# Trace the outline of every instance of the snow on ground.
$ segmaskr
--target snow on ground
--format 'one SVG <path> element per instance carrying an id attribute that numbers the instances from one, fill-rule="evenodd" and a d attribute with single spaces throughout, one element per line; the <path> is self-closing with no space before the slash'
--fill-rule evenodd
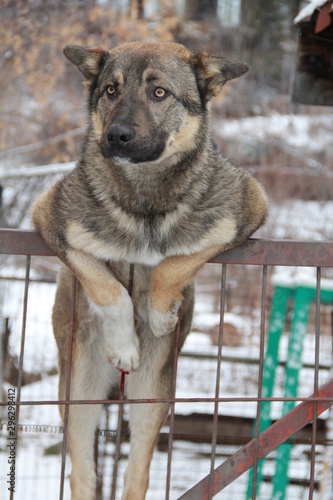
<path id="1" fill-rule="evenodd" d="M 280 204 L 271 203 L 269 216 L 266 225 L 259 230 L 255 236 L 276 239 L 286 239 L 302 241 L 332 241 L 333 237 L 333 202 L 325 202 L 294 200 L 288 200 Z"/>
<path id="2" fill-rule="evenodd" d="M 333 114 L 311 115 L 284 115 L 277 113 L 273 113 L 269 116 L 262 116 L 248 117 L 240 119 L 216 120 L 212 123 L 212 128 L 215 133 L 224 138 L 234 140 L 241 137 L 242 141 L 247 140 L 273 143 L 278 142 L 284 146 L 286 144 L 295 148 L 302 148 L 307 151 L 319 152 L 326 148 L 332 143 L 333 127 Z"/>
<path id="3" fill-rule="evenodd" d="M 55 284 L 49 283 L 36 283 L 32 282 L 29 287 L 28 298 L 28 306 L 24 361 L 23 366 L 24 371 L 44 374 L 53 369 L 57 366 L 57 351 L 51 327 L 51 316 L 55 293 Z M 2 309 L 3 317 L 10 318 L 11 322 L 10 326 L 11 330 L 10 341 L 9 347 L 12 354 L 18 359 L 20 355 L 24 289 L 24 281 L 11 281 L 1 280 L 4 301 Z"/>

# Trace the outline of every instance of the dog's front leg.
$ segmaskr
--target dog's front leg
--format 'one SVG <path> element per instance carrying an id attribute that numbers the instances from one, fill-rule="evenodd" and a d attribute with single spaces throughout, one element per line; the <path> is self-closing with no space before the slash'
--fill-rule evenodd
<path id="1" fill-rule="evenodd" d="M 149 297 L 149 316 L 150 326 L 154 334 L 158 337 L 172 332 L 177 324 L 178 318 L 178 313 L 182 300 L 182 292 L 185 287 L 192 284 L 197 272 L 208 260 L 221 251 L 221 247 L 214 246 L 195 254 L 170 257 L 162 262 L 152 270 Z"/>
<path id="2" fill-rule="evenodd" d="M 73 273 L 82 285 L 89 299 L 90 306 L 101 320 L 103 333 L 105 340 L 105 350 L 108 361 L 121 370 L 126 371 L 137 370 L 139 363 L 139 343 L 134 327 L 134 318 L 133 305 L 126 289 L 114 276 L 104 261 L 94 257 L 94 244 L 99 242 L 79 223 L 70 222 L 59 232 L 59 214 L 56 209 L 59 204 L 59 198 L 65 205 L 66 197 L 59 187 L 59 183 L 55 185 L 37 199 L 32 209 L 32 220 L 35 227 L 53 251 Z M 88 251 L 89 243 L 93 248 Z M 69 214 L 71 206 L 69 205 L 67 209 Z M 76 207 L 71 207 L 74 213 Z"/>
<path id="3" fill-rule="evenodd" d="M 117 368 L 124 371 L 132 371 L 137 369 L 139 364 L 139 342 L 134 327 L 134 318 L 132 301 L 123 285 L 113 276 L 110 270 L 105 263 L 81 251 L 72 249 L 68 251 L 66 258 L 67 264 L 83 286 L 90 300 L 89 301 L 91 307 L 100 318 L 103 326 L 103 333 L 105 341 L 105 350 L 108 361 Z"/>

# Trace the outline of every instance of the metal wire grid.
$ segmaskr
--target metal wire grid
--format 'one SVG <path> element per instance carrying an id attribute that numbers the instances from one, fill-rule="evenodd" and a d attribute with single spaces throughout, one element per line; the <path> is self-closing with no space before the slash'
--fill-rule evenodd
<path id="1" fill-rule="evenodd" d="M 115 499 L 116 493 L 123 404 L 152 404 L 162 402 L 169 402 L 171 409 L 165 499 L 169 500 L 175 413 L 174 408 L 176 402 L 192 403 L 205 402 L 214 403 L 214 407 L 210 473 L 179 498 L 189 500 L 210 499 L 251 467 L 253 468 L 252 499 L 256 498 L 257 465 L 259 460 L 266 456 L 308 423 L 313 422 L 310 463 L 309 499 L 313 499 L 314 487 L 317 417 L 333 404 L 333 379 L 319 388 L 320 302 L 321 267 L 333 267 L 333 243 L 306 243 L 298 242 L 251 240 L 244 246 L 225 253 L 211 260 L 222 265 L 219 337 L 215 394 L 214 398 L 176 398 L 177 369 L 179 349 L 179 330 L 177 326 L 174 362 L 173 394 L 171 398 L 143 399 L 124 400 L 125 374 L 122 373 L 119 398 L 115 400 L 70 400 L 70 378 L 76 281 L 73 277 L 71 321 L 68 360 L 68 375 L 65 401 L 21 401 L 21 393 L 27 312 L 30 277 L 31 255 L 54 255 L 36 233 L 25 231 L 0 230 L 0 254 L 26 255 L 26 266 L 19 372 L 17 387 L 15 428 L 17 434 L 20 407 L 24 405 L 65 405 L 65 410 L 59 495 L 59 500 L 63 500 L 66 464 L 68 417 L 70 405 L 93 404 L 107 404 L 118 405 L 118 426 L 116 438 L 116 452 L 114 466 L 111 499 Z M 312 266 L 317 268 L 316 285 L 315 358 L 313 393 L 310 397 L 282 398 L 262 398 L 262 389 L 265 336 L 265 309 L 267 297 L 267 268 L 272 265 Z M 227 264 L 262 265 L 260 344 L 258 390 L 258 397 L 220 397 L 220 373 L 222 358 L 223 322 L 226 298 L 226 282 Z M 219 403 L 236 402 L 255 402 L 257 406 L 255 433 L 253 439 L 222 464 L 216 467 L 216 452 Z M 293 410 L 273 424 L 263 433 L 259 434 L 259 423 L 262 403 L 269 401 L 292 401 L 300 403 Z M 129 282 L 129 291 L 133 282 L 133 265 Z M 10 492 L 10 500 L 14 499 L 16 493 Z"/>

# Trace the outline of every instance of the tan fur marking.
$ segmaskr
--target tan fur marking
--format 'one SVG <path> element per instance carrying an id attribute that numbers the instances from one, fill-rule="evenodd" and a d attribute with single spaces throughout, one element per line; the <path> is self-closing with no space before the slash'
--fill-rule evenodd
<path id="1" fill-rule="evenodd" d="M 191 150 L 195 147 L 195 138 L 200 126 L 200 119 L 198 116 L 194 116 L 190 115 L 187 111 L 185 111 L 183 120 L 181 125 L 178 131 L 171 134 L 168 140 L 168 142 L 162 155 L 161 158 L 162 161 L 167 158 L 176 153 L 179 153 Z"/>
<path id="2" fill-rule="evenodd" d="M 122 72 L 120 71 L 116 71 L 113 76 L 114 76 L 114 81 L 118 83 L 120 85 L 124 85 L 124 76 Z"/>
<path id="3" fill-rule="evenodd" d="M 179 256 L 169 257 L 153 269 L 151 276 L 150 293 L 150 303 L 152 308 L 163 314 L 168 312 L 172 303 L 180 304 L 182 297 L 182 291 L 184 287 L 192 283 L 197 272 L 207 261 L 221 251 L 221 245 L 208 248 L 202 252 L 194 254 L 190 256 Z"/>
<path id="4" fill-rule="evenodd" d="M 188 256 L 184 255 L 169 257 L 153 269 L 151 277 L 150 298 L 151 307 L 164 314 L 170 309 L 170 305 L 174 302 L 179 303 L 182 297 L 181 292 L 184 287 L 192 283 L 196 274 L 205 262 L 222 251 L 226 250 L 228 246 L 235 236 L 237 227 L 236 221 L 231 218 L 227 218 L 220 221 L 211 229 L 200 243 L 205 250 Z"/>
<path id="5" fill-rule="evenodd" d="M 92 257 L 88 256 L 82 252 L 70 250 L 67 255 L 67 261 L 70 268 L 83 286 L 91 299 L 100 307 L 111 306 L 117 305 L 118 299 L 121 294 L 121 285 L 112 275 L 105 264 L 102 263 Z"/>
<path id="6" fill-rule="evenodd" d="M 146 81 L 152 79 L 156 80 L 158 82 L 159 80 L 163 82 L 164 81 L 165 81 L 166 76 L 165 72 L 162 71 L 155 68 L 148 68 L 143 72 L 142 77 L 142 81 Z M 164 85 L 160 82 L 161 85 L 163 86 Z"/>
<path id="7" fill-rule="evenodd" d="M 214 247 L 216 246 L 220 248 L 229 242 L 233 240 L 236 234 L 237 228 L 237 224 L 235 219 L 229 218 L 225 218 L 220 220 L 212 227 L 204 238 L 205 244 L 204 246 Z"/>
<path id="8" fill-rule="evenodd" d="M 95 237 L 93 233 L 85 229 L 83 225 L 76 221 L 71 221 L 68 225 L 66 234 L 69 244 L 76 249 L 88 252 L 98 257 L 105 257 L 107 253 L 110 253 L 108 246 L 102 241 Z"/>
<path id="9" fill-rule="evenodd" d="M 177 145 L 177 150 L 180 151 L 188 150 L 196 145 L 195 144 L 194 140 L 200 126 L 200 120 L 198 116 L 194 116 L 186 112 L 182 123 L 177 133 L 175 133 L 175 141 Z"/>
<path id="10" fill-rule="evenodd" d="M 97 112 L 93 112 L 92 115 L 92 119 L 93 127 L 95 134 L 95 135 L 98 140 L 101 138 L 103 131 L 103 126 L 100 120 Z"/>
<path id="11" fill-rule="evenodd" d="M 259 185 L 255 179 L 250 176 L 247 181 L 247 197 L 245 201 L 244 214 L 246 214 L 252 223 L 254 228 L 257 229 L 261 225 L 265 223 L 268 215 L 269 210 L 269 206 L 267 197 L 263 187 Z"/>

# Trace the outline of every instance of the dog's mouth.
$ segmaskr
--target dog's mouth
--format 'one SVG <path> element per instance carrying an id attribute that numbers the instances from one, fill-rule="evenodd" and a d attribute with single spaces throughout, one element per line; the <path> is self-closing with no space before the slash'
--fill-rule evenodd
<path id="1" fill-rule="evenodd" d="M 151 162 L 158 160 L 164 151 L 164 142 L 153 142 L 154 148 L 147 148 L 142 145 L 137 145 L 134 143 L 130 145 L 128 144 L 124 145 L 110 144 L 110 142 L 102 139 L 100 146 L 101 152 L 104 157 L 108 159 L 112 159 L 119 164 L 137 164 Z"/>
<path id="2" fill-rule="evenodd" d="M 114 156 L 112 158 L 116 163 L 123 164 L 130 164 L 134 163 L 130 157 Z M 107 157 L 110 158 L 112 157 Z"/>
<path id="3" fill-rule="evenodd" d="M 157 151 L 151 154 L 145 155 L 136 154 L 122 154 L 118 152 L 112 152 L 106 151 L 101 146 L 101 151 L 104 157 L 109 159 L 113 159 L 116 163 L 123 164 L 137 164 L 151 162 L 155 161 L 159 159 L 163 151 L 163 148 L 161 151 Z"/>

